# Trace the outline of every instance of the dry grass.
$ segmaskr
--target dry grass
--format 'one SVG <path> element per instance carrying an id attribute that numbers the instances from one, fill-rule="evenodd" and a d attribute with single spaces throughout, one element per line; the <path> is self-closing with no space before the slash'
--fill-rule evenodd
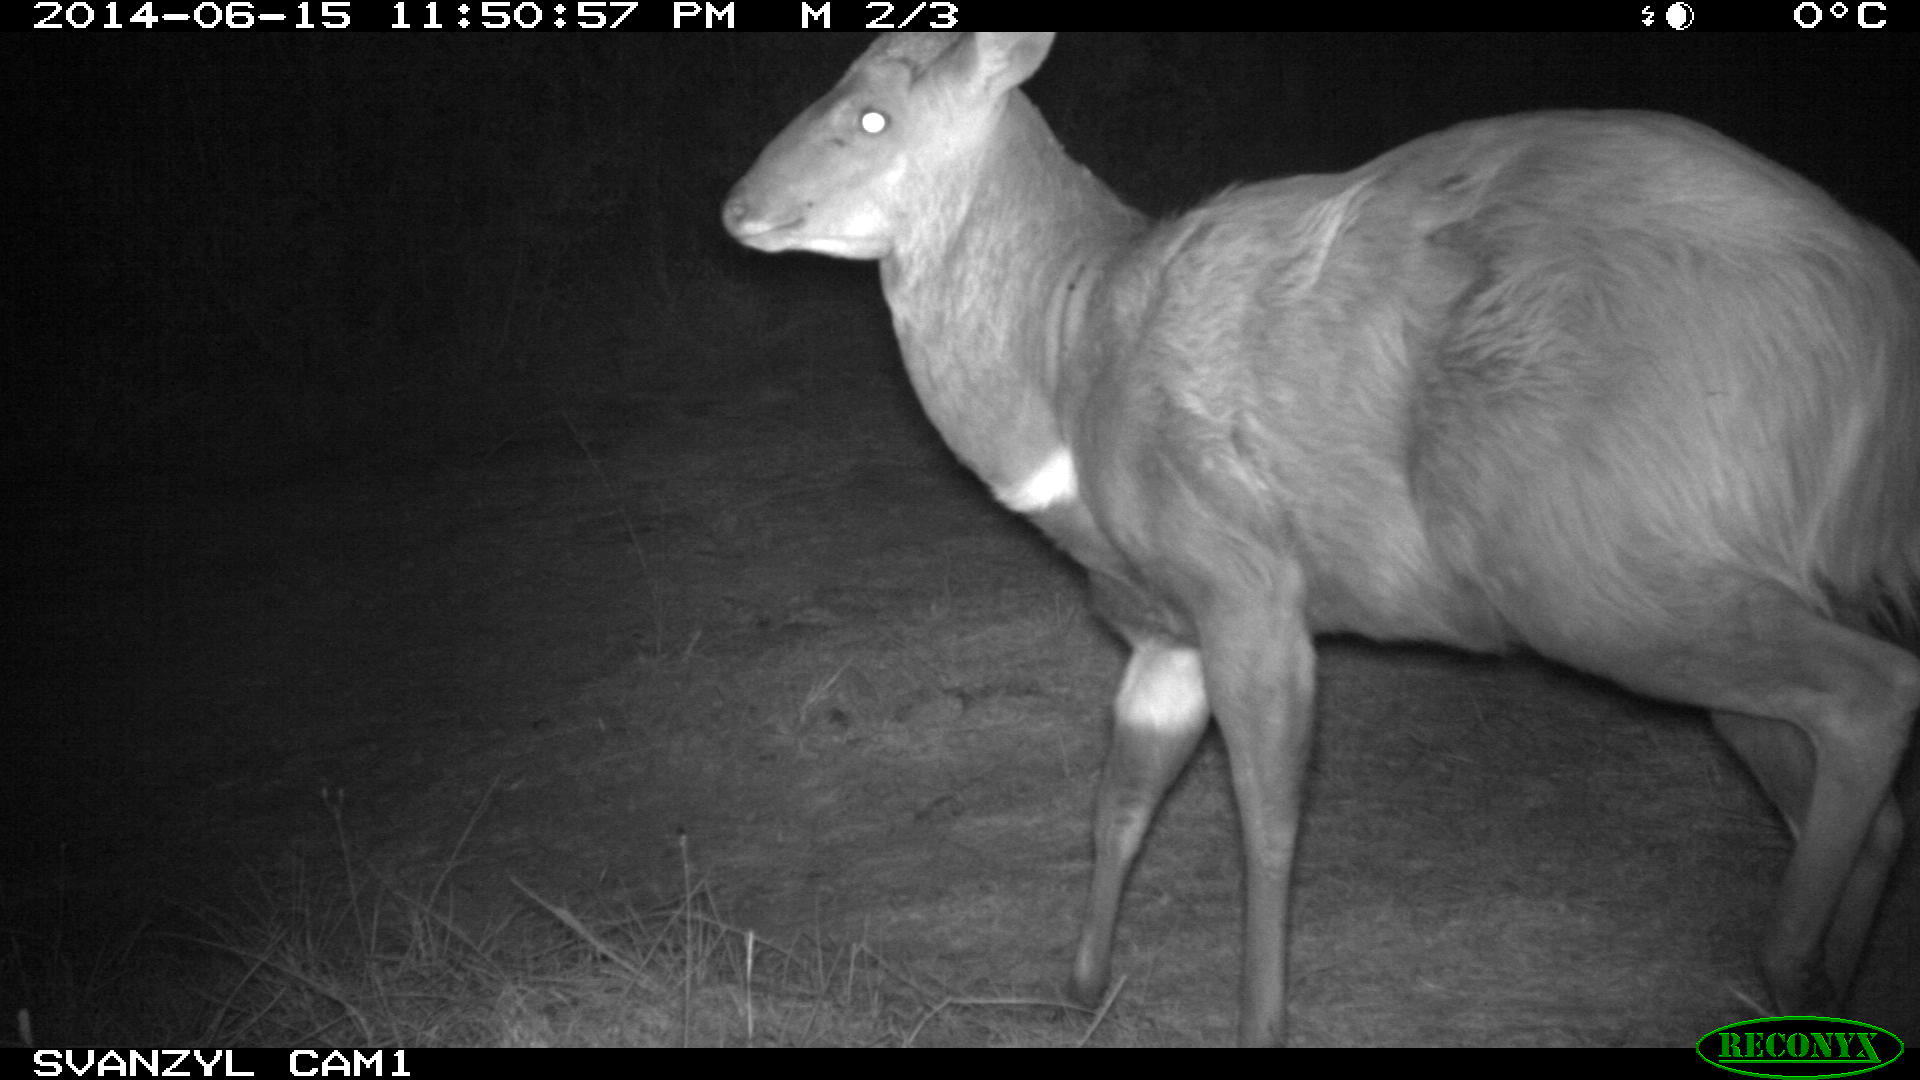
<path id="1" fill-rule="evenodd" d="M 359 861 L 343 841 L 339 866 L 320 873 L 295 860 L 257 878 L 259 897 L 236 912 L 201 912 L 202 935 L 136 928 L 110 949 L 81 954 L 69 939 L 11 933 L 0 971 L 25 1002 L 2 1046 L 161 1044 L 203 1047 L 666 1046 L 737 1047 L 991 1045 L 1080 1045 L 1099 1034 L 1119 987 L 1100 1010 L 1087 1011 L 1054 999 L 959 995 L 889 961 L 863 941 L 837 942 L 813 933 L 776 943 L 728 920 L 687 862 L 685 891 L 675 904 L 649 911 L 568 905 L 518 884 L 524 901 L 503 915 L 476 919 L 459 912 L 446 884 L 454 859 L 430 882 L 412 887 Z"/>

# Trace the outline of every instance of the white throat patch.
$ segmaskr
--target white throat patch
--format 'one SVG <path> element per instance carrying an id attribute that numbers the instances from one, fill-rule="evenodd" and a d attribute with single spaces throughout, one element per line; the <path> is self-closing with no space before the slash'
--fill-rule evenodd
<path id="1" fill-rule="evenodd" d="M 1063 446 L 1052 451 L 1038 467 L 1023 480 L 1016 483 L 995 488 L 994 494 L 1006 507 L 1023 514 L 1030 514 L 1076 499 L 1078 492 L 1076 468 L 1070 452 Z"/>

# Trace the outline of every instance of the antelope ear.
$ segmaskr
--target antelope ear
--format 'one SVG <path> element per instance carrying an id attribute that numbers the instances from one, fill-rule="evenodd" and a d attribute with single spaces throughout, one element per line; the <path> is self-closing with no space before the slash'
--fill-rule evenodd
<path id="1" fill-rule="evenodd" d="M 971 36 L 969 44 L 974 55 L 971 77 L 989 96 L 999 96 L 1022 84 L 1038 69 L 1049 53 L 1056 34 L 1050 33 L 977 33 Z"/>

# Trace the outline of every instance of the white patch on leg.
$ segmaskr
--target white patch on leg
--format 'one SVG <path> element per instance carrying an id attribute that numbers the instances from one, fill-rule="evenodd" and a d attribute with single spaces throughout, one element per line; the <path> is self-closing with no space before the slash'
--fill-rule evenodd
<path id="1" fill-rule="evenodd" d="M 1136 648 L 1125 671 L 1115 702 L 1115 710 L 1120 723 L 1136 727 L 1174 731 L 1204 724 L 1209 713 L 1200 652 L 1193 648 L 1151 645 Z"/>
<path id="2" fill-rule="evenodd" d="M 995 495 L 1005 505 L 1018 513 L 1029 514 L 1077 499 L 1077 472 L 1068 448 L 1060 447 L 1050 453 L 1041 465 L 1020 482 L 996 488 Z"/>

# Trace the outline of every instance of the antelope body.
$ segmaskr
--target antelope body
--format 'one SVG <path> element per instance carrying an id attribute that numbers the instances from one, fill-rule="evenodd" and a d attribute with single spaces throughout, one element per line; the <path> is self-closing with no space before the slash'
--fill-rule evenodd
<path id="1" fill-rule="evenodd" d="M 905 362 L 921 401 L 955 454 L 1089 570 L 1099 609 L 1132 647 L 1096 806 L 1094 879 L 1071 988 L 1096 999 L 1109 980 L 1111 939 L 1125 879 L 1162 796 L 1213 717 L 1227 742 L 1247 861 L 1240 1036 L 1245 1043 L 1284 1042 L 1288 890 L 1312 721 L 1315 633 L 1342 631 L 1490 651 L 1524 647 L 1654 696 L 1703 706 L 1782 812 L 1797 841 L 1760 954 L 1774 1008 L 1791 1014 L 1836 1007 L 1856 967 L 1903 833 L 1891 788 L 1920 699 L 1920 659 L 1874 634 L 1914 623 L 1920 559 L 1920 269 L 1899 245 L 1796 175 L 1694 122 L 1644 113 L 1543 113 L 1469 123 L 1414 141 L 1346 175 L 1301 177 L 1236 188 L 1174 221 L 1152 226 L 1064 153 L 1019 86 L 1044 61 L 1052 35 L 884 37 L 767 148 L 726 201 L 725 225 L 748 246 L 878 260 Z"/>

